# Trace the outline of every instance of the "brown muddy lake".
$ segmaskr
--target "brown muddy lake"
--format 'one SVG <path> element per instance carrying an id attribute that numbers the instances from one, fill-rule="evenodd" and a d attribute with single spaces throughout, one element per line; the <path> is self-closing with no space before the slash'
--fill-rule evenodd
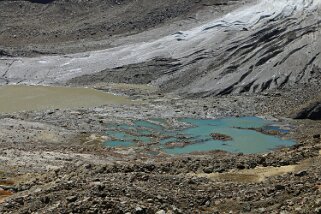
<path id="1" fill-rule="evenodd" d="M 89 88 L 61 87 L 37 86 L 13 85 L 8 86 L 0 86 L 0 113 L 8 113 L 24 111 L 42 110 L 51 109 L 67 109 L 88 108 L 111 104 L 129 104 L 133 102 L 125 96 L 119 96 Z"/>

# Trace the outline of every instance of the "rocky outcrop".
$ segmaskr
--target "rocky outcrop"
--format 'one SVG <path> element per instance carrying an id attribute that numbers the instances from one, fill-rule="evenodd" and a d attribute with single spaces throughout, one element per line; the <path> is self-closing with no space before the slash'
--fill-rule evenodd
<path id="1" fill-rule="evenodd" d="M 3 50 L 0 49 L 0 57 L 5 56 L 11 56 L 7 51 Z"/>
<path id="2" fill-rule="evenodd" d="M 227 135 L 218 133 L 212 133 L 211 136 L 214 140 L 223 141 L 232 141 L 233 139 L 233 138 Z"/>
<path id="3" fill-rule="evenodd" d="M 317 120 L 321 120 L 321 102 L 315 102 L 302 109 L 296 114 L 294 115 L 294 119 L 306 119 Z"/>

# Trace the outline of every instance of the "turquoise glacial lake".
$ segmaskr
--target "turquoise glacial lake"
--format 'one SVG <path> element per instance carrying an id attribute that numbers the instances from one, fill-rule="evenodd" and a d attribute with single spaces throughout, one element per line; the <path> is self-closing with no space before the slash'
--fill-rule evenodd
<path id="1" fill-rule="evenodd" d="M 200 119 L 186 118 L 178 119 L 177 123 L 184 124 L 181 128 L 172 128 L 170 122 L 163 119 L 139 120 L 135 121 L 131 124 L 114 124 L 109 127 L 107 134 L 111 139 L 104 144 L 108 147 L 137 147 L 150 150 L 161 151 L 170 154 L 184 154 L 196 152 L 206 152 L 216 150 L 221 150 L 236 153 L 242 153 L 246 154 L 261 153 L 273 150 L 279 147 L 286 147 L 294 145 L 294 141 L 287 139 L 283 139 L 277 136 L 265 134 L 260 131 L 255 131 L 259 129 L 268 131 L 271 130 L 286 134 L 289 130 L 281 128 L 277 123 L 257 117 L 234 117 L 236 118 L 212 119 Z M 210 135 L 214 133 L 229 136 L 229 140 L 216 140 Z"/>

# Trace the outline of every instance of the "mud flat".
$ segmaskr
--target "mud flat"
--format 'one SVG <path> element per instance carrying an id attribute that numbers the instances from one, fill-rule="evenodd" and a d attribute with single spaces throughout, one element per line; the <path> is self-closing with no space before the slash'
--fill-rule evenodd
<path id="1" fill-rule="evenodd" d="M 118 96 L 100 91 L 88 88 L 81 88 L 59 87 L 37 86 L 32 86 L 19 85 L 15 86 L 0 86 L 0 112 L 5 113 L 25 111 L 53 109 L 57 108 L 61 109 L 86 108 L 109 104 L 129 104 L 132 102 L 127 98 L 122 96 Z"/>

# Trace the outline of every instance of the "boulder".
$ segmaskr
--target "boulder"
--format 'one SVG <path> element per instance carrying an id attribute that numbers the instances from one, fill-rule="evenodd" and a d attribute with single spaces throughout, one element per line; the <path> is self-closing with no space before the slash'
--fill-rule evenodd
<path id="1" fill-rule="evenodd" d="M 306 107 L 302 109 L 292 117 L 295 119 L 306 119 L 317 120 L 321 120 L 321 102 L 315 102 L 313 103 L 312 103 Z"/>

